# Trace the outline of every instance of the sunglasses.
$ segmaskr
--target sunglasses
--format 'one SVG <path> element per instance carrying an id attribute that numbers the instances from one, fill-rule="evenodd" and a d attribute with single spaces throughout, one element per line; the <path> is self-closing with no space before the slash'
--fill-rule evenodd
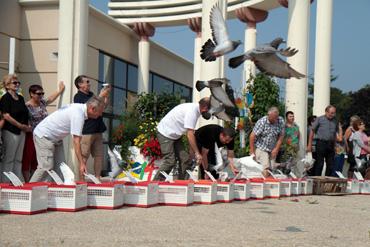
<path id="1" fill-rule="evenodd" d="M 20 85 L 22 83 L 19 81 L 15 81 L 11 82 L 13 85 Z"/>
<path id="2" fill-rule="evenodd" d="M 36 92 L 38 93 L 34 93 L 37 94 L 38 96 L 42 96 L 46 93 L 42 92 Z"/>

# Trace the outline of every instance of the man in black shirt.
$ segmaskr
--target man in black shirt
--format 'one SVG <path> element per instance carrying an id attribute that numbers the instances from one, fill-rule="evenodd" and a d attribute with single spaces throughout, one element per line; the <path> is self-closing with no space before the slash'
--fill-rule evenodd
<path id="1" fill-rule="evenodd" d="M 210 171 L 212 175 L 216 178 L 218 178 L 218 172 L 211 168 L 216 165 L 215 143 L 218 147 L 218 148 L 226 146 L 227 150 L 227 155 L 230 163 L 230 167 L 233 173 L 236 173 L 237 171 L 234 166 L 233 162 L 234 154 L 234 141 L 235 131 L 231 128 L 224 128 L 218 125 L 212 124 L 201 127 L 195 131 L 195 135 L 198 147 L 201 153 L 202 157 L 202 165 L 200 166 L 201 174 L 201 178 L 204 178 L 204 170 Z"/>
<path id="2" fill-rule="evenodd" d="M 106 127 L 101 116 L 96 119 L 90 119 L 85 120 L 85 121 L 82 133 L 83 135 L 81 141 L 81 149 L 83 158 L 87 160 L 91 154 L 94 159 L 94 172 L 96 177 L 100 179 L 103 160 L 103 141 L 102 134 L 106 129 Z M 90 82 L 88 77 L 84 75 L 79 75 L 75 80 L 75 85 L 79 91 L 75 94 L 73 102 L 76 103 L 86 103 L 94 94 L 90 90 Z M 103 99 L 106 107 L 108 103 L 108 97 L 111 89 L 109 85 L 108 87 L 103 88 L 98 96 L 105 98 Z"/>

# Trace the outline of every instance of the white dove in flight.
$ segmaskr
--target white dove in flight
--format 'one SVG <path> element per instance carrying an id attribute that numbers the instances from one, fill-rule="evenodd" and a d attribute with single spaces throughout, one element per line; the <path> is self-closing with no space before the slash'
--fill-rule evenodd
<path id="1" fill-rule="evenodd" d="M 225 21 L 223 17 L 220 9 L 217 4 L 211 9 L 210 20 L 210 28 L 211 26 L 213 40 L 208 39 L 202 47 L 201 52 L 201 58 L 207 62 L 216 60 L 216 58 L 224 55 L 233 51 L 241 44 L 241 40 L 235 41 L 230 40 L 229 37 Z"/>

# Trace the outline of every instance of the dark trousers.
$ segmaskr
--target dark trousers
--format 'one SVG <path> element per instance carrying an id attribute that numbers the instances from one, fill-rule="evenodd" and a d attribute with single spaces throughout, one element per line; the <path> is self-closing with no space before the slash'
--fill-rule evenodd
<path id="1" fill-rule="evenodd" d="M 317 140 L 316 147 L 316 160 L 314 168 L 314 176 L 321 176 L 322 171 L 325 160 L 326 166 L 326 170 L 325 174 L 326 176 L 330 176 L 332 174 L 332 170 L 334 165 L 334 160 L 335 152 L 334 148 L 335 142 L 333 141 L 329 141 Z"/>

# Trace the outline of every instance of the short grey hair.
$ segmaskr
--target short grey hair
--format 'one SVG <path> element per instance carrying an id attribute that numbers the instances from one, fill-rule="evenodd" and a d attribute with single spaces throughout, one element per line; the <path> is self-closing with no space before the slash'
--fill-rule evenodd
<path id="1" fill-rule="evenodd" d="M 268 109 L 268 114 L 275 113 L 279 114 L 279 109 L 275 106 L 271 107 Z"/>
<path id="2" fill-rule="evenodd" d="M 105 107 L 104 106 L 104 99 L 101 97 L 95 96 L 95 95 L 91 97 L 86 103 L 87 106 L 91 106 L 95 108 Z"/>

